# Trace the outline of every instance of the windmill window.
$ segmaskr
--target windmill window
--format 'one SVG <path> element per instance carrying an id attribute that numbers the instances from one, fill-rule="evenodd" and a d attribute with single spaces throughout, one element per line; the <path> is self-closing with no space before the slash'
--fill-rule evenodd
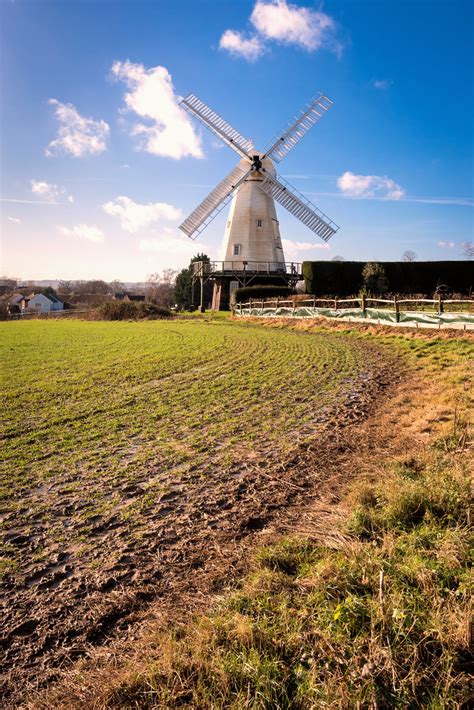
<path id="1" fill-rule="evenodd" d="M 258 220 L 257 218 L 256 223 L 257 228 L 261 228 L 263 225 L 263 220 L 259 219 Z"/>
<path id="2" fill-rule="evenodd" d="M 240 256 L 241 254 L 241 244 L 234 244 L 233 247 L 233 255 L 236 256 Z"/>

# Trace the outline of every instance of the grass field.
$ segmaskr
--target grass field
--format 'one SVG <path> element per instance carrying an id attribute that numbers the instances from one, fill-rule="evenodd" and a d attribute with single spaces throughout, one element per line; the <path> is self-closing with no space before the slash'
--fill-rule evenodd
<path id="1" fill-rule="evenodd" d="M 171 468 L 177 474 L 192 467 L 216 465 L 235 455 L 235 448 L 271 445 L 279 450 L 296 436 L 315 431 L 324 411 L 365 373 L 361 350 L 339 335 L 302 338 L 291 332 L 279 333 L 223 322 L 121 323 L 36 321 L 9 324 L 3 335 L 5 366 L 8 370 L 3 411 L 6 418 L 4 450 L 6 473 L 2 480 L 1 497 L 15 507 L 15 525 L 32 519 L 49 521 L 54 490 L 59 487 L 61 494 L 81 496 L 83 520 L 106 514 L 121 504 L 120 515 L 127 519 L 138 506 L 127 503 L 116 489 L 145 478 L 148 491 L 139 508 L 145 507 L 166 492 Z M 32 508 L 25 509 L 25 502 L 33 492 Z M 156 477 L 151 481 L 148 468 L 154 466 Z M 62 539 L 65 529 L 57 530 Z"/>
<path id="2" fill-rule="evenodd" d="M 166 556 L 172 561 L 185 553 L 170 551 L 187 543 L 193 551 L 212 534 L 234 538 L 237 530 L 261 526 L 257 510 L 281 506 L 296 485 L 282 486 L 260 467 L 278 466 L 304 440 L 314 440 L 335 425 L 360 419 L 376 394 L 378 377 L 390 360 L 375 343 L 364 343 L 344 333 L 301 333 L 215 319 L 201 318 L 151 322 L 37 321 L 7 323 L 2 327 L 4 386 L 1 492 L 2 570 L 8 602 L 3 620 L 7 639 L 6 668 L 32 668 L 53 652 L 67 657 L 71 646 L 91 641 L 131 605 L 129 593 L 146 595 L 170 569 Z"/>
<path id="3" fill-rule="evenodd" d="M 139 642 L 115 663 L 93 664 L 85 675 L 81 667 L 45 700 L 44 708 L 76 698 L 76 708 L 92 699 L 104 708 L 293 708 L 301 710 L 308 708 L 467 708 L 472 697 L 469 672 L 473 665 L 468 626 L 472 617 L 470 554 L 472 547 L 469 420 L 472 399 L 470 367 L 474 353 L 472 340 L 458 337 L 384 333 L 372 328 L 345 334 L 366 347 L 373 341 L 401 354 L 410 367 L 389 398 L 360 427 L 350 427 L 348 458 L 334 453 L 335 469 L 358 471 L 356 477 L 343 476 L 339 483 L 340 503 L 331 509 L 315 501 L 295 510 L 284 530 L 292 533 L 254 551 L 247 573 L 231 591 L 214 597 L 203 614 L 170 614 L 170 622 L 157 617 Z M 289 327 L 329 337 L 331 332 L 308 323 L 288 325 L 269 321 L 266 326 L 284 333 Z M 305 456 L 314 472 L 319 468 L 308 447 Z"/>

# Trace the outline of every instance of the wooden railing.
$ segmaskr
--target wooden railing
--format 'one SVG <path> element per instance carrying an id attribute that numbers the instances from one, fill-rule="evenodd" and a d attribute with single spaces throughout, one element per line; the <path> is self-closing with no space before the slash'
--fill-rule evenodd
<path id="1" fill-rule="evenodd" d="M 234 260 L 226 261 L 195 262 L 192 264 L 194 277 L 208 276 L 212 274 L 244 273 L 251 274 L 270 274 L 279 273 L 289 275 L 300 276 L 302 272 L 302 264 L 297 262 L 282 262 Z"/>

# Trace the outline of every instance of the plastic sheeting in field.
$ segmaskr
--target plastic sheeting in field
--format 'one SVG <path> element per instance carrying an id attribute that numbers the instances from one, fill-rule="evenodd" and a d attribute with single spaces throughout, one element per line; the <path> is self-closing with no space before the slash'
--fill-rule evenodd
<path id="1" fill-rule="evenodd" d="M 332 319 L 370 321 L 375 321 L 385 324 L 402 324 L 406 326 L 415 326 L 419 324 L 427 327 L 432 326 L 455 327 L 466 326 L 467 330 L 474 329 L 474 314 L 464 313 L 436 313 L 408 311 L 400 311 L 397 318 L 397 313 L 391 310 L 366 308 L 365 312 L 360 308 L 338 309 L 299 306 L 291 307 L 283 306 L 275 308 L 267 307 L 250 307 L 246 304 L 235 308 L 234 315 L 239 316 L 270 317 L 286 317 L 299 318 L 324 317 Z"/>

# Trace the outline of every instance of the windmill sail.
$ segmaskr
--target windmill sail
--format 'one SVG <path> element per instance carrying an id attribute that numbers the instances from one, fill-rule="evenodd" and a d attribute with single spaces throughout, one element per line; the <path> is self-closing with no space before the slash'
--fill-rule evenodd
<path id="1" fill-rule="evenodd" d="M 190 94 L 182 100 L 180 104 L 184 109 L 189 111 L 195 116 L 207 127 L 211 130 L 225 143 L 235 150 L 241 157 L 248 158 L 250 153 L 253 149 L 252 142 L 244 137 L 228 123 L 193 94 Z"/>
<path id="2" fill-rule="evenodd" d="M 263 181 L 258 183 L 260 188 L 285 208 L 322 239 L 327 242 L 333 235 L 338 230 L 338 226 L 314 205 L 302 195 L 284 181 L 278 180 L 270 176 L 267 171 Z"/>
<path id="3" fill-rule="evenodd" d="M 265 156 L 279 163 L 304 136 L 322 117 L 333 104 L 329 98 L 321 94 L 301 111 L 301 115 L 292 123 L 290 122 L 280 137 L 272 141 L 269 148 L 265 152 Z"/>
<path id="4" fill-rule="evenodd" d="M 186 219 L 180 226 L 180 229 L 189 237 L 193 239 L 206 227 L 223 208 L 227 203 L 235 189 L 239 187 L 250 173 L 252 171 L 244 167 L 239 164 L 219 183 L 190 215 Z"/>

